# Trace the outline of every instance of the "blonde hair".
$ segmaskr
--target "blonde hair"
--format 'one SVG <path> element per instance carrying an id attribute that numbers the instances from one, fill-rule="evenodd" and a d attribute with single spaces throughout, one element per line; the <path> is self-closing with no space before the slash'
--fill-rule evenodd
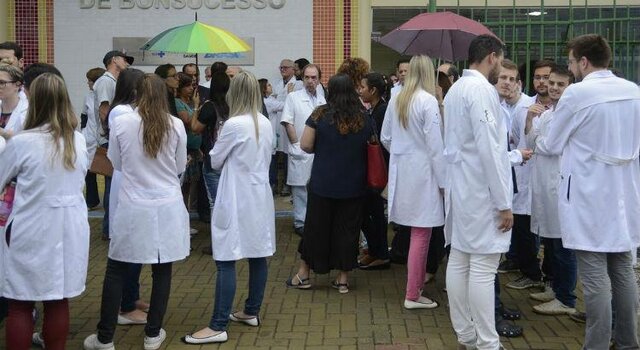
<path id="1" fill-rule="evenodd" d="M 76 153 L 74 139 L 74 133 L 78 123 L 77 119 L 73 111 L 66 86 L 62 78 L 50 73 L 44 73 L 35 79 L 30 86 L 30 100 L 24 128 L 26 130 L 36 128 L 48 124 L 48 131 L 52 136 L 54 147 L 54 151 L 51 158 L 52 162 L 60 153 L 60 138 L 64 147 L 62 158 L 64 168 L 71 170 L 75 169 Z"/>
<path id="2" fill-rule="evenodd" d="M 408 72 L 404 82 L 404 86 L 398 94 L 395 107 L 401 124 L 406 130 L 408 126 L 409 108 L 415 94 L 419 90 L 423 90 L 434 96 L 436 91 L 435 70 L 431 60 L 428 56 L 420 55 L 414 57 L 410 60 Z"/>
<path id="3" fill-rule="evenodd" d="M 262 96 L 258 81 L 252 73 L 246 71 L 242 71 L 235 76 L 230 82 L 230 86 L 226 96 L 226 101 L 229 107 L 229 118 L 245 114 L 249 114 L 253 117 L 256 139 L 259 140 L 259 136 L 258 115 L 262 108 Z"/>
<path id="4" fill-rule="evenodd" d="M 137 105 L 139 114 L 142 120 L 143 145 L 145 154 L 150 157 L 155 159 L 160 150 L 165 146 L 165 142 L 169 136 L 172 129 L 172 121 L 168 109 L 167 92 L 164 80 L 155 74 L 149 73 L 139 80 L 138 85 L 136 90 L 138 95 Z"/>

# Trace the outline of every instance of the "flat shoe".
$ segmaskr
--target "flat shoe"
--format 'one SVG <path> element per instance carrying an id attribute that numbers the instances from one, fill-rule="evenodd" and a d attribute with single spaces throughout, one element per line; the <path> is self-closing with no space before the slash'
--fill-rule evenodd
<path id="1" fill-rule="evenodd" d="M 202 338 L 196 338 L 189 334 L 181 338 L 181 341 L 187 344 L 197 344 L 220 343 L 228 341 L 228 335 L 226 331 L 222 331 L 224 332 L 211 336 Z"/>
<path id="2" fill-rule="evenodd" d="M 298 274 L 296 274 L 296 275 L 290 278 L 285 282 L 287 286 L 287 287 L 291 288 L 302 289 L 309 289 L 311 286 L 310 282 L 308 277 L 303 279 L 300 278 Z M 298 283 L 294 284 L 293 284 L 294 279 Z"/>
<path id="3" fill-rule="evenodd" d="M 509 337 L 509 338 L 522 336 L 523 330 L 521 326 L 516 325 L 509 321 L 504 319 L 496 322 L 496 330 L 499 335 L 505 337 Z"/>
<path id="4" fill-rule="evenodd" d="M 363 270 L 380 270 L 389 269 L 390 267 L 390 260 L 386 259 L 376 259 L 365 265 L 359 265 L 359 268 Z"/>
<path id="5" fill-rule="evenodd" d="M 404 303 L 404 307 L 407 309 L 431 309 L 436 308 L 440 305 L 435 301 L 423 296 L 420 296 L 418 300 L 414 301 L 406 299 L 405 299 Z"/>
<path id="6" fill-rule="evenodd" d="M 340 294 L 345 294 L 349 292 L 348 285 L 347 283 L 339 283 L 336 281 L 332 281 L 331 286 L 339 291 Z"/>
<path id="7" fill-rule="evenodd" d="M 260 325 L 260 321 L 258 316 L 255 316 L 247 318 L 242 318 L 238 317 L 233 313 L 229 315 L 229 319 L 232 321 L 246 324 L 247 325 L 254 327 L 258 327 Z"/>
<path id="8" fill-rule="evenodd" d="M 147 319 L 141 320 L 133 319 L 125 316 L 121 314 L 118 315 L 117 324 L 120 325 L 144 325 L 147 323 Z"/>

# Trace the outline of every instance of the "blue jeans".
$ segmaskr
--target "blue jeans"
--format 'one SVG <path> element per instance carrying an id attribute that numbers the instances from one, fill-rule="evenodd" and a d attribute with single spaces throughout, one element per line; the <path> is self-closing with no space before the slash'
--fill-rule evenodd
<path id="1" fill-rule="evenodd" d="M 236 274 L 235 267 L 236 261 L 216 261 L 217 271 L 214 307 L 213 314 L 209 326 L 212 330 L 219 331 L 226 331 L 229 321 L 229 316 L 232 312 L 233 302 L 235 296 L 236 286 Z M 245 301 L 244 314 L 251 316 L 258 316 L 264 295 L 268 272 L 267 261 L 265 257 L 261 258 L 249 258 L 249 292 L 248 297 Z"/>
<path id="2" fill-rule="evenodd" d="M 576 304 L 576 296 L 574 292 L 577 280 L 577 263 L 574 251 L 563 247 L 561 239 L 542 238 L 546 257 L 548 249 L 552 251 L 552 259 L 550 263 L 553 273 L 552 288 L 555 293 L 557 299 L 567 306 L 574 308 Z"/>
<path id="3" fill-rule="evenodd" d="M 218 184 L 220 179 L 221 173 L 218 171 L 212 169 L 205 164 L 202 171 L 202 175 L 207 192 L 210 205 L 210 208 L 213 209 L 217 193 Z"/>

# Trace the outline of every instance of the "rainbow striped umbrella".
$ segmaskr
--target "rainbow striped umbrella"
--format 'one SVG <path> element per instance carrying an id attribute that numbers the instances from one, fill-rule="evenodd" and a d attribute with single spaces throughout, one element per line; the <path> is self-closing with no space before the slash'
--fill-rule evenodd
<path id="1" fill-rule="evenodd" d="M 221 28 L 205 24 L 196 20 L 196 21 L 190 24 L 175 27 L 166 30 L 151 39 L 140 48 L 144 51 L 162 51 L 176 53 L 230 53 L 251 51 L 251 47 L 244 41 L 232 33 Z"/>

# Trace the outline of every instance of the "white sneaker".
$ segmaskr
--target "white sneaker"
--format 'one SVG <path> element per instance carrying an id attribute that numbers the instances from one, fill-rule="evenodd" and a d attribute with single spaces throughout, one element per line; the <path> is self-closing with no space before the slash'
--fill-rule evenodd
<path id="1" fill-rule="evenodd" d="M 545 286 L 545 290 L 542 292 L 528 294 L 531 299 L 536 300 L 542 302 L 547 302 L 551 301 L 555 299 L 555 293 L 551 287 L 547 286 Z"/>
<path id="2" fill-rule="evenodd" d="M 45 348 L 44 341 L 40 332 L 34 332 L 32 335 L 32 344 L 36 346 L 38 346 L 44 349 Z"/>
<path id="3" fill-rule="evenodd" d="M 87 350 L 115 350 L 115 348 L 113 342 L 105 344 L 101 343 L 98 339 L 97 334 L 93 334 L 89 336 L 84 340 L 84 349 Z"/>
<path id="4" fill-rule="evenodd" d="M 166 338 L 166 332 L 165 330 L 161 328 L 159 334 L 155 337 L 151 337 L 145 336 L 144 341 L 144 349 L 147 350 L 155 350 L 160 348 L 163 342 Z"/>
<path id="5" fill-rule="evenodd" d="M 541 304 L 537 305 L 533 307 L 534 312 L 541 314 L 548 315 L 560 315 L 565 314 L 569 315 L 575 313 L 576 309 L 565 305 L 557 299 L 552 299 L 554 300 Z"/>
<path id="6" fill-rule="evenodd" d="M 407 309 L 431 309 L 435 308 L 439 306 L 438 303 L 426 297 L 422 296 L 420 296 L 418 300 L 414 301 L 409 300 L 405 299 L 404 303 L 404 307 Z"/>

